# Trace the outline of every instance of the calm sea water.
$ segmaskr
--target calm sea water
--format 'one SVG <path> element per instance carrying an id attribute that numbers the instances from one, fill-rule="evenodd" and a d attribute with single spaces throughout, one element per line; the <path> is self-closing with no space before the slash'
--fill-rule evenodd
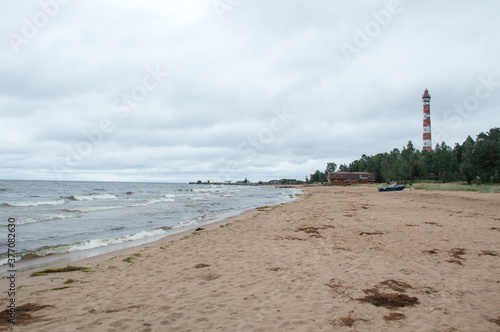
<path id="1" fill-rule="evenodd" d="M 71 182 L 43 181 L 22 181 L 0 180 L 1 237 L 0 265 L 6 264 L 8 218 L 15 218 L 16 230 L 16 247 L 18 259 L 27 254 L 42 256 L 50 254 L 76 251 L 167 235 L 218 220 L 225 216 L 231 215 L 259 206 L 277 204 L 293 200 L 300 191 L 293 189 L 255 186 L 203 185 L 153 183 Z"/>

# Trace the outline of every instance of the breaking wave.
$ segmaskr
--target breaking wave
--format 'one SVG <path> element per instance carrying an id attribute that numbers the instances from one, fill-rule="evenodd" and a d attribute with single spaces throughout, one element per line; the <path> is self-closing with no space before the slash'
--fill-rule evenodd
<path id="1" fill-rule="evenodd" d="M 184 227 L 194 226 L 198 225 L 198 222 L 206 217 L 204 215 L 193 219 L 180 222 L 176 225 L 171 228 L 176 229 Z"/>
<path id="2" fill-rule="evenodd" d="M 92 194 L 88 195 L 74 195 L 69 198 L 76 201 L 87 201 L 97 199 L 116 199 L 117 197 L 116 195 L 110 194 Z"/>
<path id="3" fill-rule="evenodd" d="M 54 214 L 50 215 L 42 215 L 34 217 L 28 218 L 23 218 L 21 217 L 16 219 L 16 224 L 19 225 L 29 224 L 39 222 L 49 221 L 61 219 L 76 218 L 81 217 L 81 214 Z M 6 221 L 0 224 L 0 225 L 5 226 L 9 223 Z"/>
<path id="4" fill-rule="evenodd" d="M 27 202 L 20 202 L 2 203 L 3 206 L 22 207 L 35 207 L 43 205 L 58 205 L 65 204 L 65 200 L 64 199 L 60 199 L 58 200 L 47 201 Z"/>
<path id="5" fill-rule="evenodd" d="M 102 239 L 98 239 L 71 244 L 60 245 L 51 247 L 43 247 L 37 250 L 25 252 L 20 254 L 16 257 L 16 260 L 23 259 L 23 257 L 41 257 L 53 254 L 57 254 L 97 248 L 125 242 L 149 238 L 164 235 L 168 232 L 162 229 L 156 229 L 149 231 L 143 231 L 135 234 L 112 238 Z M 7 255 L 3 254 L 0 257 L 0 266 L 6 264 L 8 261 Z"/>

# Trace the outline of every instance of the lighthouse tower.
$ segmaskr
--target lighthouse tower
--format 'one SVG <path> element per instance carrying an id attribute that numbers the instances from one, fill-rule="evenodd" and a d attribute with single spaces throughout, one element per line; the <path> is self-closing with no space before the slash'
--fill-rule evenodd
<path id="1" fill-rule="evenodd" d="M 423 140 L 422 151 L 424 150 L 431 151 L 432 147 L 431 136 L 430 111 L 430 103 L 431 95 L 430 97 L 429 92 L 426 88 L 423 95 L 422 94 L 423 106 L 423 116 L 424 114 L 423 123 Z"/>

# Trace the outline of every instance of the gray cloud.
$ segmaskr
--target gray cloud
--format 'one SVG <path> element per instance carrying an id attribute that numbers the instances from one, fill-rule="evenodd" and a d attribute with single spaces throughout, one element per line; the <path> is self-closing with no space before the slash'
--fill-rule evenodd
<path id="1" fill-rule="evenodd" d="M 323 169 L 327 161 L 346 163 L 364 154 L 373 154 L 403 147 L 410 139 L 418 149 L 421 145 L 422 92 L 427 87 L 432 95 L 431 106 L 434 145 L 440 138 L 450 145 L 499 125 L 500 73 L 497 65 L 499 50 L 497 33 L 500 27 L 496 15 L 500 4 L 490 1 L 360 1 L 353 3 L 342 1 L 250 1 L 232 2 L 232 9 L 221 14 L 216 11 L 209 0 L 182 2 L 150 0 L 145 2 L 36 0 L 0 4 L 0 101 L 1 158 L 0 178 L 147 181 L 181 181 L 215 179 L 223 175 L 237 181 L 245 177 L 255 181 L 286 177 L 302 178 L 316 169 Z M 471 107 L 464 104 L 474 99 L 478 88 L 490 94 Z M 290 116 L 281 123 L 277 113 L 286 109 Z M 346 57 L 345 45 L 355 52 Z M 493 83 L 484 87 L 489 76 Z"/>

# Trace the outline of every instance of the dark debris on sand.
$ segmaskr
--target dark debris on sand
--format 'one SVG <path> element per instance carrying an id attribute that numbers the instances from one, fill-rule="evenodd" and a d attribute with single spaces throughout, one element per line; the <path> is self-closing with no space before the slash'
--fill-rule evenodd
<path id="1" fill-rule="evenodd" d="M 375 306 L 379 306 L 384 307 L 389 309 L 393 309 L 401 307 L 413 306 L 420 303 L 417 297 L 411 297 L 405 294 L 395 293 L 382 293 L 375 288 L 363 290 L 367 294 L 365 297 L 358 299 L 359 301 L 369 303 Z"/>
<path id="2" fill-rule="evenodd" d="M 41 320 L 41 317 L 33 317 L 31 313 L 41 310 L 48 307 L 54 307 L 50 305 L 41 305 L 30 303 L 28 303 L 21 306 L 16 307 L 15 312 L 15 325 L 24 325 L 35 322 Z M 11 316 L 10 309 L 4 309 L 0 314 L 0 326 L 10 326 L 13 324 L 10 322 Z"/>

